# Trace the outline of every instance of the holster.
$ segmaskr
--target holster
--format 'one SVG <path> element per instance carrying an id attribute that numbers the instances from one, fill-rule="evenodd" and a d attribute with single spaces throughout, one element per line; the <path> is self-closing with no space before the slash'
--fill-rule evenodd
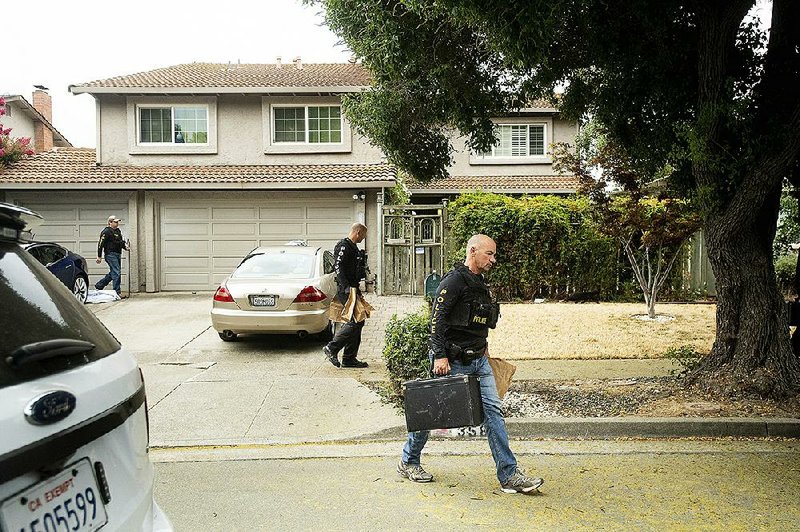
<path id="1" fill-rule="evenodd" d="M 449 360 L 458 360 L 463 364 L 469 364 L 484 354 L 484 350 L 470 350 L 472 349 L 464 350 L 462 347 L 452 343 L 447 343 L 447 355 Z"/>

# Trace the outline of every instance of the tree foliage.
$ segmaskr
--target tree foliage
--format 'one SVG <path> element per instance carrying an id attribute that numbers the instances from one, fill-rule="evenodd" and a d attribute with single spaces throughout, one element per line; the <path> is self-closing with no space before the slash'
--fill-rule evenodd
<path id="1" fill-rule="evenodd" d="M 658 185 L 673 170 L 669 164 L 656 176 L 642 176 L 621 146 L 609 139 L 595 122 L 591 122 L 577 141 L 583 148 L 575 152 L 568 143 L 554 146 L 555 169 L 575 175 L 580 181 L 582 190 L 591 200 L 599 231 L 615 239 L 620 243 L 631 266 L 637 282 L 643 294 L 650 318 L 656 318 L 655 306 L 659 292 L 669 278 L 674 263 L 687 239 L 701 227 L 700 217 L 687 199 L 671 197 L 669 188 Z"/>
<path id="2" fill-rule="evenodd" d="M 488 275 L 495 295 L 504 300 L 525 299 L 546 296 L 554 297 L 565 296 L 575 292 L 596 292 L 597 296 L 608 297 L 614 293 L 617 277 L 617 247 L 613 239 L 602 234 L 590 212 L 587 198 L 560 198 L 552 196 L 513 197 L 477 191 L 463 194 L 449 204 L 451 223 L 449 236 L 452 247 L 451 261 L 464 261 L 467 241 L 473 234 L 488 234 L 497 242 L 498 263 Z"/>
<path id="3" fill-rule="evenodd" d="M 373 90 L 348 99 L 345 108 L 355 128 L 379 144 L 391 161 L 421 180 L 443 176 L 450 161 L 449 131 L 455 130 L 466 136 L 469 149 L 485 151 L 495 142 L 491 118 L 518 110 L 534 99 L 550 99 L 568 120 L 592 115 L 625 150 L 638 174 L 653 176 L 671 162 L 670 180 L 702 209 L 710 259 L 717 281 L 717 341 L 698 371 L 699 383 L 728 391 L 778 396 L 800 389 L 800 362 L 792 356 L 785 311 L 771 260 L 782 180 L 800 181 L 800 23 L 800 1 L 773 0 L 769 34 L 749 14 L 756 0 L 402 0 L 307 0 L 325 5 L 327 23 L 368 67 L 373 77 Z M 560 99 L 552 96 L 559 87 L 565 87 Z"/>

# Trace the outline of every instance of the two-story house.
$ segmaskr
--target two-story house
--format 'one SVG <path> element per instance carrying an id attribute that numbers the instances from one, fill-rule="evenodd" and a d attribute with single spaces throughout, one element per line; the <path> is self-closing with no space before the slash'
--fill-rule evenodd
<path id="1" fill-rule="evenodd" d="M 278 244 L 295 239 L 307 239 L 310 245 L 333 246 L 355 220 L 364 222 L 370 228 L 365 243 L 379 288 L 397 278 L 405 279 L 386 292 L 413 292 L 433 262 L 430 255 L 419 254 L 425 243 L 404 248 L 383 217 L 383 190 L 395 184 L 396 170 L 385 162 L 382 152 L 352 130 L 341 110 L 341 95 L 369 89 L 369 75 L 361 64 L 303 64 L 298 60 L 288 64 L 186 64 L 70 86 L 71 93 L 92 95 L 96 100 L 97 149 L 61 148 L 23 160 L 0 174 L 0 196 L 43 213 L 47 220 L 36 238 L 58 241 L 91 258 L 95 253 L 96 238 L 111 213 L 124 219 L 121 228 L 133 243 L 129 266 L 123 262 L 123 286 L 129 270 L 132 290 L 213 290 L 249 250 L 258 245 Z M 465 149 L 463 139 L 454 139 L 456 150 L 450 178 L 429 184 L 410 183 L 414 202 L 435 203 L 465 190 L 480 189 L 508 193 L 569 193 L 575 190 L 574 180 L 554 174 L 548 148 L 553 142 L 574 140 L 576 126 L 558 118 L 557 109 L 534 105 L 514 115 L 497 119 L 500 142 L 491 153 L 475 154 Z M 436 229 L 423 224 L 423 237 L 442 238 Z M 93 278 L 106 270 L 91 263 Z M 407 269 L 419 261 L 416 268 L 410 283 Z M 384 260 L 384 254 L 403 258 L 400 262 Z"/>
<path id="2" fill-rule="evenodd" d="M 367 89 L 368 75 L 359 64 L 303 64 L 299 60 L 291 64 L 187 64 L 70 86 L 72 94 L 90 94 L 96 99 L 97 149 L 59 149 L 21 161 L 0 175 L 0 186 L 6 198 L 42 213 L 47 221 L 36 237 L 68 243 L 86 257 L 94 257 L 97 236 L 111 213 L 123 218 L 122 231 L 131 241 L 130 270 L 132 290 L 213 290 L 249 250 L 259 245 L 281 244 L 297 238 L 328 247 L 347 234 L 353 221 L 362 221 L 371 229 L 366 241 L 371 256 L 377 253 L 377 196 L 383 187 L 394 185 L 395 169 L 382 161 L 382 153 L 352 131 L 341 111 L 340 94 Z M 99 266 L 92 273 L 101 274 L 105 269 Z"/>

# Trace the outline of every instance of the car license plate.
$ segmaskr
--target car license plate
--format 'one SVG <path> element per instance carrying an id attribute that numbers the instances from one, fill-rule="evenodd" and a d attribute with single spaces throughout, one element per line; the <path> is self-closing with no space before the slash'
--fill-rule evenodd
<path id="1" fill-rule="evenodd" d="M 250 301 L 252 306 L 267 307 L 271 307 L 276 306 L 278 296 L 274 295 L 250 295 Z"/>
<path id="2" fill-rule="evenodd" d="M 102 527 L 108 520 L 91 463 L 87 457 L 67 467 L 58 474 L 27 489 L 3 501 L 0 507 L 0 520 L 2 530 L 12 532 L 39 532 L 68 530 L 73 532 L 92 531 Z"/>

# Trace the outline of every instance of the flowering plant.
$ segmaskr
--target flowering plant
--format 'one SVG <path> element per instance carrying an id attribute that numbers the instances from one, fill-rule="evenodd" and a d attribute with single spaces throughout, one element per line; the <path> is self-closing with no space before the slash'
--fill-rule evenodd
<path id="1" fill-rule="evenodd" d="M 30 147 L 30 143 L 31 139 L 26 137 L 18 138 L 13 138 L 10 136 L 11 128 L 4 128 L 0 122 L 0 167 L 7 166 L 17 161 L 23 157 L 33 155 L 34 151 Z M 6 115 L 6 103 L 4 98 L 0 97 L 0 116 Z"/>

